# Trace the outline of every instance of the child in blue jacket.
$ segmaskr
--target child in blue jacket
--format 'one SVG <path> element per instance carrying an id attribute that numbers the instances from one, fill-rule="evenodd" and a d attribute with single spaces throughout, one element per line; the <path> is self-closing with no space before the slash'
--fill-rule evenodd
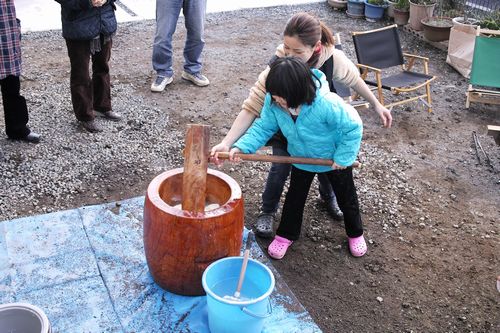
<path id="1" fill-rule="evenodd" d="M 359 150 L 362 136 L 362 122 L 357 112 L 352 106 L 348 105 L 337 95 L 322 87 L 328 87 L 324 74 L 315 69 L 310 69 L 298 58 L 287 57 L 277 59 L 271 66 L 266 82 L 267 93 L 261 115 L 238 141 L 232 147 L 230 154 L 238 152 L 253 153 L 267 142 L 272 135 L 280 129 L 288 141 L 287 149 L 291 156 L 331 159 L 334 161 L 332 166 L 323 166 L 298 164 L 292 166 L 290 185 L 284 205 L 281 220 L 274 239 L 267 250 L 271 258 L 282 259 L 288 248 L 300 236 L 304 208 L 310 186 L 316 173 L 325 173 L 330 181 L 344 216 L 345 226 L 351 254 L 356 257 L 363 256 L 368 249 L 363 234 L 363 230 L 356 190 L 353 180 L 351 166 L 355 160 Z"/>

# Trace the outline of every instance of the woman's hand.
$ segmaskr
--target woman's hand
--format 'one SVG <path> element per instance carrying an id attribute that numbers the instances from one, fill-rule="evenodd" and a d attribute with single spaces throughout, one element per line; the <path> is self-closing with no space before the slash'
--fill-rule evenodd
<path id="1" fill-rule="evenodd" d="M 382 120 L 383 124 L 383 126 L 386 128 L 390 128 L 392 124 L 392 118 L 391 111 L 389 110 L 381 104 L 379 103 L 375 106 L 375 110 L 379 115 Z"/>
<path id="2" fill-rule="evenodd" d="M 215 165 L 220 166 L 223 164 L 223 161 L 218 159 L 218 152 L 227 152 L 230 150 L 230 146 L 224 143 L 225 142 L 220 142 L 220 143 L 214 146 L 211 150 L 210 154 L 211 160 Z"/>
<path id="3" fill-rule="evenodd" d="M 382 120 L 383 126 L 387 128 L 390 128 L 392 124 L 392 118 L 390 110 L 384 107 L 375 96 L 366 84 L 359 76 L 356 83 L 352 88 L 359 94 L 367 101 L 369 102 L 372 107 L 374 107 L 374 110 L 378 113 Z"/>
<path id="4" fill-rule="evenodd" d="M 347 168 L 347 167 L 339 165 L 335 162 L 334 162 L 331 167 L 334 170 L 342 170 Z"/>

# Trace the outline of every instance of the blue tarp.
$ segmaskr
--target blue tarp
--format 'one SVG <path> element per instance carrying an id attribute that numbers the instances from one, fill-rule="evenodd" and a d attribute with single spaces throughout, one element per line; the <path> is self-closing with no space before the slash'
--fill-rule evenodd
<path id="1" fill-rule="evenodd" d="M 0 304 L 19 302 L 31 303 L 41 308 L 47 315 L 55 332 L 149 332 L 209 332 L 205 296 L 191 297 L 175 295 L 162 289 L 155 284 L 148 270 L 143 250 L 142 223 L 144 196 L 120 202 L 93 206 L 0 222 Z M 272 316 L 266 319 L 263 332 L 322 332 L 277 273 L 256 242 L 251 246 L 251 257 L 267 265 L 275 273 L 276 287 L 270 298 L 273 309 Z M 245 229 L 243 236 L 245 245 L 247 234 Z"/>

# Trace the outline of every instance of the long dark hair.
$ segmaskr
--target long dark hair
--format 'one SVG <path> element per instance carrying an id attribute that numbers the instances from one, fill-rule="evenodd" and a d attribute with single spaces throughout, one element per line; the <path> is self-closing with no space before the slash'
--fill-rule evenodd
<path id="1" fill-rule="evenodd" d="M 311 71 L 309 67 L 304 62 L 298 58 L 292 57 L 277 58 L 271 65 L 266 81 L 266 91 L 272 95 L 276 95 L 285 99 L 289 107 L 296 108 L 302 104 L 311 104 L 314 100 L 316 93 L 316 87 L 314 79 L 319 80 Z"/>
<path id="2" fill-rule="evenodd" d="M 299 39 L 301 43 L 307 46 L 314 47 L 320 39 L 323 46 L 329 46 L 334 45 L 334 38 L 332 33 L 328 27 L 325 24 L 315 17 L 305 12 L 294 14 L 287 22 L 284 32 L 284 36 L 295 37 Z M 315 52 L 308 61 L 308 65 L 311 67 L 315 66 L 319 57 L 320 52 Z"/>

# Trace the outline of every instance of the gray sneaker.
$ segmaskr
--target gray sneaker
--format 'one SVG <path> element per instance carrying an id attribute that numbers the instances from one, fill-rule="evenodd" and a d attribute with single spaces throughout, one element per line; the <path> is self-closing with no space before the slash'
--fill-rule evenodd
<path id="1" fill-rule="evenodd" d="M 182 79 L 187 80 L 200 87 L 207 86 L 210 84 L 208 78 L 200 73 L 191 74 L 185 71 L 183 71 L 182 75 Z"/>
<path id="2" fill-rule="evenodd" d="M 82 121 L 80 122 L 83 128 L 92 133 L 102 132 L 104 130 L 99 126 L 98 126 L 96 122 L 93 120 L 89 120 L 91 121 Z"/>
<path id="3" fill-rule="evenodd" d="M 344 216 L 342 211 L 341 211 L 339 207 L 335 196 L 331 198 L 324 201 L 326 206 L 327 211 L 331 217 L 335 220 L 340 221 L 344 220 Z"/>
<path id="4" fill-rule="evenodd" d="M 168 85 L 173 82 L 173 76 L 165 76 L 157 75 L 151 86 L 151 91 L 154 92 L 162 92 L 165 88 Z"/>
<path id="5" fill-rule="evenodd" d="M 118 113 L 110 110 L 110 111 L 101 112 L 97 111 L 96 114 L 97 115 L 104 118 L 108 119 L 112 121 L 120 121 L 122 118 L 122 116 Z"/>

